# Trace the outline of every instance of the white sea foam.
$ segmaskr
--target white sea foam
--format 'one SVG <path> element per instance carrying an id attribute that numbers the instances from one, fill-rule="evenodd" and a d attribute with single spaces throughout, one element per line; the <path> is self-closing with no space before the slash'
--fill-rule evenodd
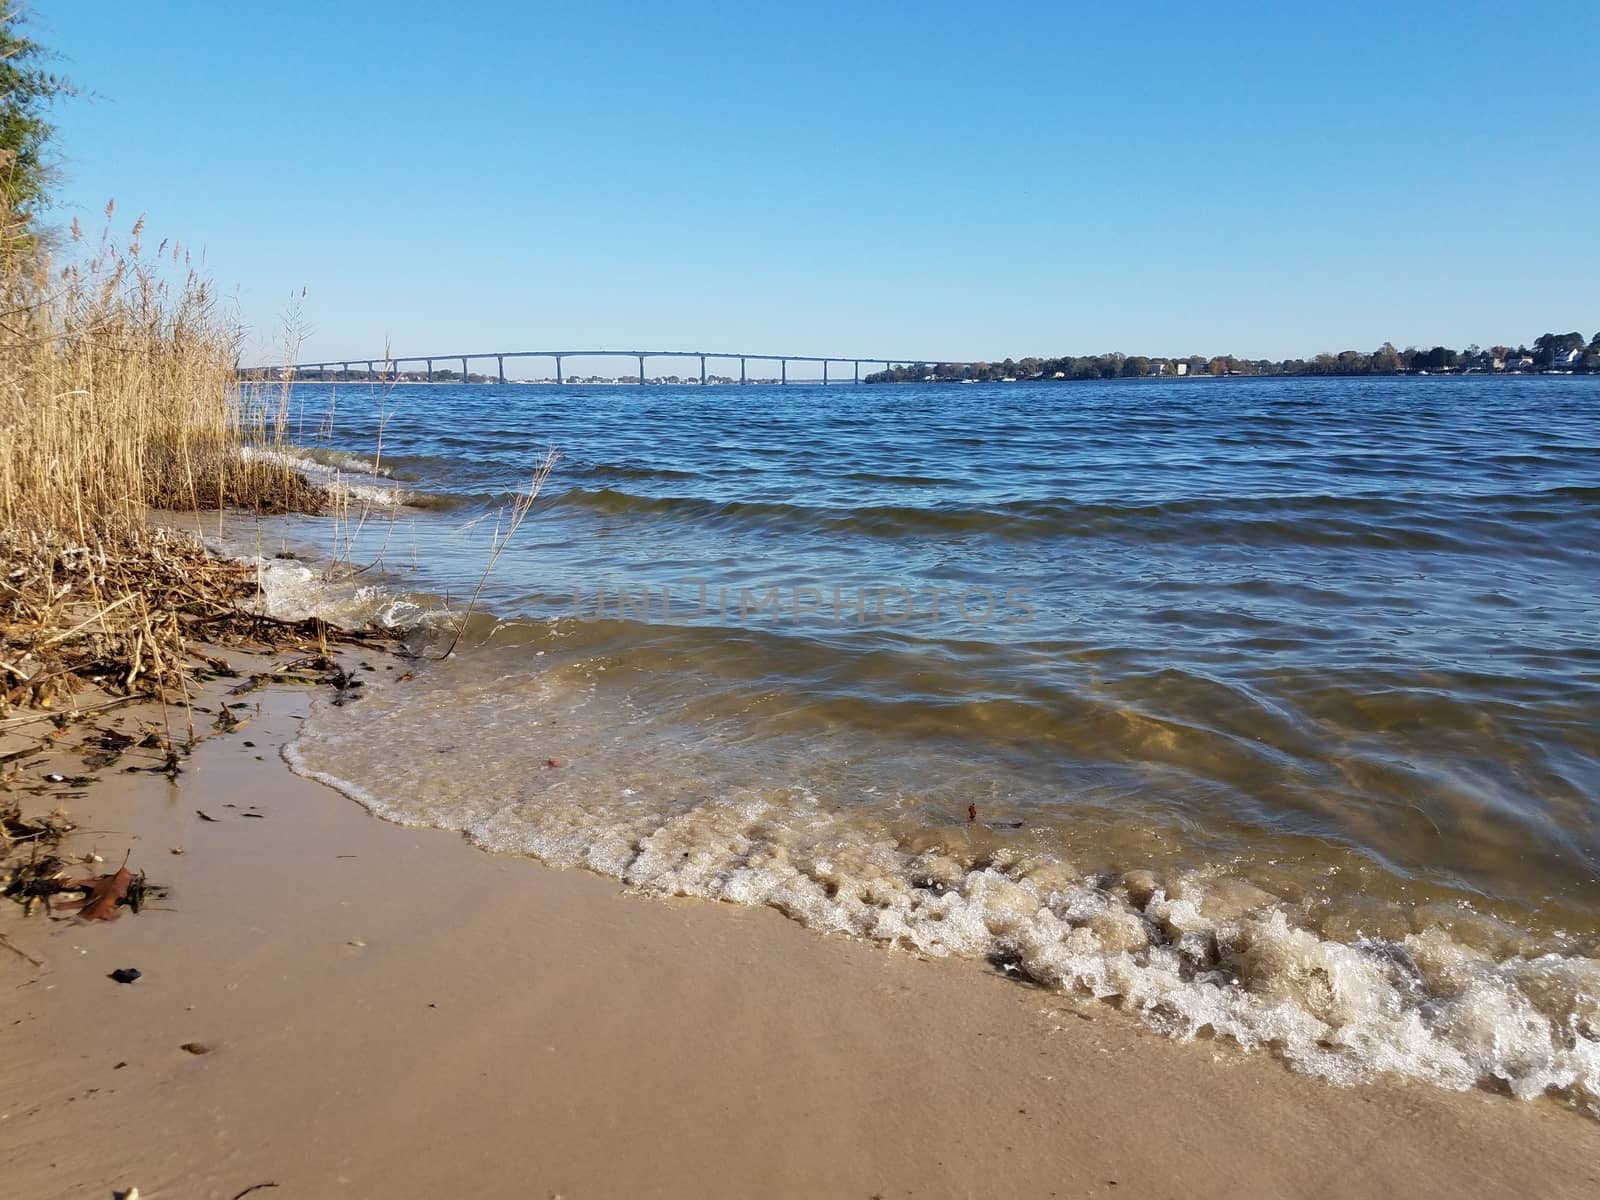
<path id="1" fill-rule="evenodd" d="M 245 446 L 242 452 L 246 459 L 271 462 L 288 467 L 302 474 L 312 483 L 357 506 L 393 507 L 407 504 L 410 499 L 407 493 L 389 479 L 389 471 L 370 460 L 343 451 L 309 449 L 300 447 L 268 448 Z"/>
<path id="2" fill-rule="evenodd" d="M 974 851 L 954 837 L 916 842 L 857 805 L 821 800 L 810 786 L 757 784 L 724 768 L 704 745 L 652 738 L 639 720 L 590 684 L 573 688 L 570 676 L 474 678 L 459 670 L 447 679 L 374 686 L 359 705 L 321 707 L 286 754 L 295 771 L 339 789 L 389 821 L 464 831 L 481 848 L 609 874 L 645 891 L 771 906 L 807 926 L 942 956 L 988 960 L 1051 988 L 1113 1000 L 1176 1038 L 1219 1035 L 1248 1048 L 1271 1047 L 1298 1070 L 1344 1085 L 1387 1071 L 1457 1090 L 1489 1084 L 1524 1099 L 1552 1091 L 1600 1116 L 1600 961 L 1570 954 L 1522 954 L 1508 941 L 1453 932 L 1452 913 L 1472 930 L 1471 912 L 1444 905 L 1407 910 L 1400 936 L 1338 939 L 1317 928 L 1309 913 L 1216 868 L 1140 877 L 1075 865 L 1036 843 Z M 558 749 L 568 767 L 546 770 L 543 755 Z"/>
<path id="3" fill-rule="evenodd" d="M 434 615 L 411 597 L 394 593 L 380 584 L 362 583 L 331 568 L 311 565 L 298 559 L 243 556 L 243 560 L 255 567 L 260 588 L 255 610 L 278 621 L 299 621 L 317 617 L 336 625 L 353 628 L 369 625 L 400 632 L 428 622 Z"/>
<path id="4" fill-rule="evenodd" d="M 296 469 L 317 472 L 337 470 L 347 473 L 387 479 L 390 469 L 377 464 L 375 460 L 338 449 L 289 446 L 280 448 L 245 446 L 242 452 L 246 458 L 278 462 Z"/>

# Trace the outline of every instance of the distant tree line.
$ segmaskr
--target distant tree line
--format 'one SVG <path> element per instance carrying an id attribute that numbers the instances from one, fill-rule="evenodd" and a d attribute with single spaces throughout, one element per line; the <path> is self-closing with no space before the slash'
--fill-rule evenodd
<path id="1" fill-rule="evenodd" d="M 278 382 L 290 376 L 298 382 L 358 383 L 454 382 L 459 384 L 463 379 L 461 372 L 445 368 L 435 368 L 431 375 L 422 369 L 400 370 L 395 369 L 367 371 L 364 367 L 351 367 L 347 372 L 337 365 L 324 368 L 302 368 L 291 371 L 287 368 L 266 367 L 244 368 L 239 371 L 240 378 L 256 382 Z M 477 384 L 497 382 L 497 376 L 475 373 L 465 376 L 465 382 Z"/>
<path id="2" fill-rule="evenodd" d="M 1344 376 L 1461 373 L 1517 373 L 1563 371 L 1600 374 L 1600 331 L 1588 340 L 1578 331 L 1564 334 L 1546 333 L 1535 339 L 1532 347 L 1499 345 L 1486 349 L 1473 344 L 1460 351 L 1442 346 L 1398 349 L 1388 341 L 1371 353 L 1355 350 L 1320 354 L 1312 359 L 1254 360 L 1229 356 L 1165 358 L 1117 353 L 1049 358 L 1029 357 L 964 365 L 915 363 L 902 365 L 864 377 L 868 383 L 1021 379 L 1093 380 L 1098 379 L 1194 376 Z"/>

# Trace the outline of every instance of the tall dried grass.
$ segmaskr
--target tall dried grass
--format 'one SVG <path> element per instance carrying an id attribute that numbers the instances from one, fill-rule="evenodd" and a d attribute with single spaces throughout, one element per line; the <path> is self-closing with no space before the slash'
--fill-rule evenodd
<path id="1" fill-rule="evenodd" d="M 271 404 L 243 391 L 235 373 L 239 331 L 220 311 L 214 292 L 177 245 L 147 255 L 140 244 L 141 220 L 126 248 L 118 247 L 107 230 L 95 252 L 55 268 L 48 258 L 14 259 L 0 270 L 0 529 L 73 537 L 86 544 L 143 530 L 148 509 L 235 506 L 264 512 L 317 508 L 320 495 L 273 455 L 249 455 L 245 448 L 281 444 L 287 415 L 286 400 Z"/>
<path id="2" fill-rule="evenodd" d="M 164 243 L 150 254 L 141 246 L 142 220 L 134 224 L 128 245 L 118 245 L 111 232 L 112 206 L 107 206 L 107 230 L 93 248 L 86 246 L 74 221 L 71 243 L 57 260 L 34 252 L 0 255 L 0 713 L 10 702 L 46 703 L 90 680 L 124 694 L 145 686 L 184 685 L 186 617 L 227 605 L 253 590 L 237 565 L 208 559 L 195 544 L 150 534 L 147 519 L 151 509 L 241 508 L 258 512 L 317 511 L 325 498 L 275 452 L 285 438 L 287 395 L 243 390 L 235 372 L 240 332 L 182 248 Z"/>

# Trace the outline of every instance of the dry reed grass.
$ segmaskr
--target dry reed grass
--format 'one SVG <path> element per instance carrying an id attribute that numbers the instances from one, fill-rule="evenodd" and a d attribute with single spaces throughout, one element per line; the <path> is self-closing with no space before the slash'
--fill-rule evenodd
<path id="1" fill-rule="evenodd" d="M 236 376 L 237 328 L 222 315 L 210 284 L 193 269 L 181 247 L 163 244 L 153 257 L 140 246 L 141 221 L 128 248 L 118 248 L 108 232 L 93 255 L 54 270 L 49 259 L 13 261 L 0 279 L 0 431 L 0 528 L 45 531 L 90 540 L 143 527 L 148 509 L 236 506 L 273 512 L 319 506 L 320 498 L 301 477 L 269 455 L 241 455 L 243 446 L 281 444 L 287 415 L 285 399 L 273 405 L 247 399 Z"/>
<path id="2" fill-rule="evenodd" d="M 164 243 L 151 255 L 141 246 L 142 219 L 124 248 L 111 237 L 112 206 L 107 206 L 107 230 L 91 253 L 84 247 L 75 221 L 65 266 L 35 254 L 0 257 L 0 715 L 12 703 L 50 704 L 91 680 L 114 694 L 188 692 L 184 674 L 195 666 L 187 641 L 196 620 L 213 618 L 255 591 L 250 568 L 209 558 L 193 540 L 151 533 L 146 519 L 150 509 L 242 508 L 260 513 L 321 510 L 326 497 L 274 452 L 284 442 L 288 395 L 243 390 L 235 372 L 240 334 L 182 248 Z"/>

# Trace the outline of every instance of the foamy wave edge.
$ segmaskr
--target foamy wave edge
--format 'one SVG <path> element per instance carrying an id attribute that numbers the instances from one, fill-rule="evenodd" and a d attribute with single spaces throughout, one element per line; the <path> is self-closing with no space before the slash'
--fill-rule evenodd
<path id="1" fill-rule="evenodd" d="M 246 460 L 264 461 L 287 467 L 302 474 L 311 482 L 349 503 L 368 504 L 379 507 L 400 507 L 410 502 L 409 494 L 388 480 L 388 470 L 375 468 L 374 462 L 340 451 L 313 451 L 301 448 L 269 448 L 246 446 L 240 451 Z"/>
<path id="2" fill-rule="evenodd" d="M 350 579 L 332 578 L 297 559 L 268 558 L 255 555 L 237 555 L 238 560 L 256 569 L 261 593 L 255 605 L 263 615 L 275 620 L 297 621 L 315 617 L 346 627 L 373 626 L 401 632 L 426 623 L 435 616 L 413 600 L 395 593 L 380 584 L 362 584 Z M 230 555 L 231 547 L 215 544 L 216 552 Z"/>
<path id="3" fill-rule="evenodd" d="M 554 867 L 579 866 L 613 877 L 641 891 L 770 906 L 809 928 L 944 956 L 983 959 L 1048 988 L 1116 1003 L 1159 1031 L 1184 1041 L 1208 1035 L 1228 1038 L 1247 1050 L 1270 1048 L 1297 1071 L 1345 1086 L 1388 1072 L 1455 1091 L 1490 1085 L 1525 1101 L 1551 1092 L 1600 1118 L 1600 960 L 1556 954 L 1498 959 L 1432 925 L 1400 939 L 1361 938 L 1348 945 L 1295 926 L 1275 898 L 1217 872 L 1192 872 L 1165 885 L 1128 875 L 1076 874 L 1063 863 L 996 862 L 969 869 L 938 853 L 913 854 L 888 841 L 865 845 L 840 835 L 827 853 L 800 854 L 761 835 L 770 814 L 762 802 L 720 802 L 663 821 L 648 837 L 607 840 L 604 829 L 574 829 L 561 838 L 491 820 L 461 830 L 482 850 L 531 856 Z M 282 751 L 291 769 L 354 800 L 382 819 L 412 827 L 433 826 L 347 779 L 309 765 L 296 740 Z"/>

